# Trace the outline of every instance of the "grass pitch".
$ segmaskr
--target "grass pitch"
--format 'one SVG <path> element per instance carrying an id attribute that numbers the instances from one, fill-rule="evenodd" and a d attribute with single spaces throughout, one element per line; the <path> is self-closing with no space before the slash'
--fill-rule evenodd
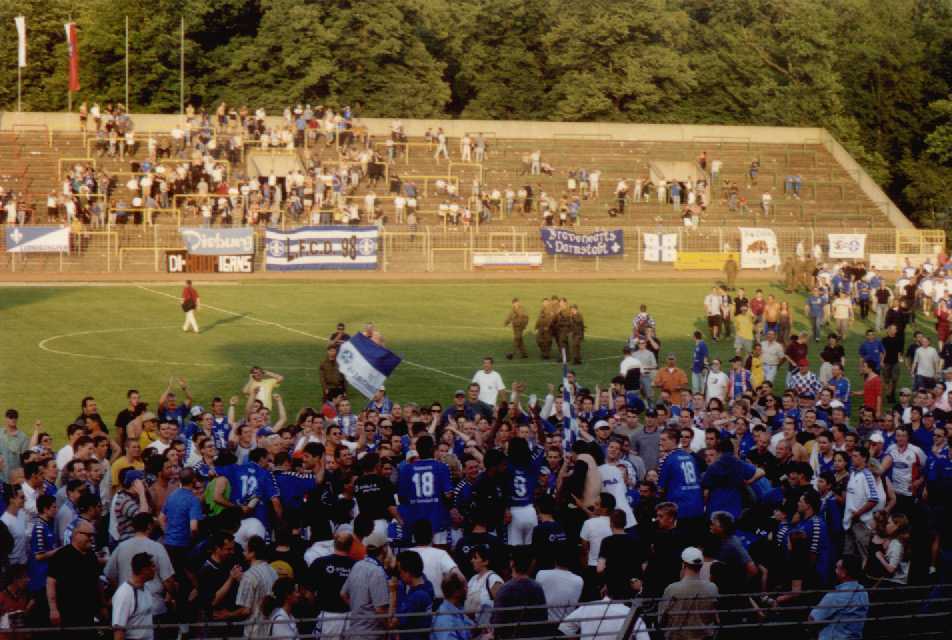
<path id="1" fill-rule="evenodd" d="M 110 427 L 117 412 L 125 406 L 125 390 L 136 387 L 153 409 L 171 376 L 187 378 L 196 403 L 206 406 L 214 394 L 226 398 L 239 392 L 253 363 L 286 376 L 280 389 L 291 417 L 303 406 L 317 406 L 320 400 L 318 365 L 325 355 L 326 339 L 340 321 L 353 333 L 372 320 L 383 333 L 388 347 L 405 359 L 388 381 L 388 395 L 397 402 L 450 402 L 455 389 L 463 387 L 479 367 L 483 355 L 492 355 L 507 386 L 515 380 L 526 381 L 530 393 L 544 394 L 548 383 L 559 384 L 562 365 L 540 360 L 532 331 L 525 335 L 531 358 L 508 361 L 503 357 L 511 348 L 511 330 L 502 326 L 512 297 L 521 297 L 534 325 L 541 298 L 556 294 L 578 304 L 588 327 L 583 349 L 584 364 L 573 367 L 584 385 L 606 384 L 617 371 L 621 349 L 639 304 L 645 303 L 658 322 L 662 353 L 676 352 L 679 366 L 689 368 L 693 330 L 704 327 L 702 301 L 710 286 L 706 283 L 594 281 L 343 283 L 267 282 L 232 285 L 198 285 L 203 307 L 198 316 L 202 334 L 184 334 L 178 297 L 182 286 L 0 287 L 0 408 L 17 407 L 22 429 L 28 432 L 37 418 L 60 445 L 66 425 L 79 415 L 82 396 L 93 395 Z M 757 286 L 789 301 L 796 314 L 795 329 L 806 329 L 802 295 L 788 295 L 765 282 L 742 282 L 750 297 Z M 856 390 L 859 386 L 857 349 L 867 325 L 856 322 L 847 342 L 848 372 Z M 732 356 L 732 339 L 710 345 L 715 356 Z M 811 341 L 810 355 L 817 364 L 819 349 Z M 351 398 L 359 408 L 364 400 L 352 389 Z"/>

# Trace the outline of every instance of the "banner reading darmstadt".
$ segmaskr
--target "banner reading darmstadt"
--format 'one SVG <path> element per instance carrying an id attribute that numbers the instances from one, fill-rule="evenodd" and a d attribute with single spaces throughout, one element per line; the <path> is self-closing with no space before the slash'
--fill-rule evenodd
<path id="1" fill-rule="evenodd" d="M 570 231 L 554 228 L 542 228 L 541 233 L 541 239 L 548 255 L 560 255 L 578 257 L 615 257 L 622 256 L 624 251 L 624 235 L 622 230 L 612 230 L 600 231 L 589 234 L 580 234 Z"/>

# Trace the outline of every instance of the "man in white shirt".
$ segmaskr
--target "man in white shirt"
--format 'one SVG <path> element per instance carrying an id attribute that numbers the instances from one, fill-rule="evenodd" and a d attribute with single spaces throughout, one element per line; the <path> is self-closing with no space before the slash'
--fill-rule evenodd
<path id="1" fill-rule="evenodd" d="M 598 562 L 601 544 L 604 539 L 612 534 L 609 514 L 616 508 L 616 502 L 613 495 L 602 491 L 596 506 L 596 516 L 585 521 L 581 529 L 580 536 L 582 543 L 582 552 L 589 571 L 594 575 Z"/>
<path id="2" fill-rule="evenodd" d="M 571 611 L 573 606 L 580 600 L 584 584 L 584 579 L 567 569 L 567 565 L 571 554 L 563 542 L 553 554 L 555 561 L 555 569 L 541 570 L 537 573 L 536 580 L 542 587 L 546 597 L 546 602 L 549 622 L 561 622 Z"/>
<path id="3" fill-rule="evenodd" d="M 609 583 L 609 589 L 617 592 L 610 591 L 602 602 L 594 602 L 581 605 L 566 617 L 559 626 L 559 630 L 564 636 L 584 638 L 586 640 L 611 640 L 618 637 L 625 625 L 629 614 L 629 607 L 620 603 L 612 603 L 611 600 L 623 600 L 629 598 L 630 594 L 622 592 L 618 586 Z M 636 640 L 641 640 L 649 637 L 643 622 L 639 619 L 640 627 L 636 624 L 633 636 Z"/>
<path id="4" fill-rule="evenodd" d="M 941 359 L 935 348 L 931 346 L 928 338 L 924 336 L 919 336 L 919 348 L 916 349 L 911 368 L 914 375 L 915 389 L 927 388 L 931 390 L 936 384 L 942 364 Z"/>
<path id="5" fill-rule="evenodd" d="M 153 621 L 153 599 L 144 586 L 156 577 L 156 567 L 149 553 L 142 552 L 132 558 L 132 576 L 118 587 L 112 599 L 112 623 L 114 640 L 151 640 L 154 636 L 152 627 Z"/>
<path id="6" fill-rule="evenodd" d="M 473 382 L 479 385 L 479 400 L 491 406 L 495 406 L 499 392 L 505 389 L 505 385 L 499 373 L 493 370 L 494 361 L 492 357 L 487 357 L 483 359 L 483 368 L 475 373 L 472 379 Z"/>
<path id="7" fill-rule="evenodd" d="M 851 452 L 850 457 L 852 467 L 847 486 L 843 519 L 843 527 L 845 532 L 844 555 L 857 555 L 865 566 L 868 555 L 869 544 L 872 536 L 873 511 L 878 509 L 882 496 L 881 484 L 867 467 L 869 453 L 865 447 L 858 447 Z"/>
<path id="8" fill-rule="evenodd" d="M 710 370 L 708 374 L 705 389 L 705 400 L 709 401 L 713 398 L 717 398 L 726 403 L 726 401 L 729 379 L 726 373 L 721 370 L 721 363 L 719 359 L 714 359 L 711 363 Z"/>
<path id="9" fill-rule="evenodd" d="M 712 339 L 716 342 L 719 338 L 720 334 L 721 316 L 721 307 L 722 297 L 718 288 L 714 287 L 711 292 L 705 297 L 703 302 Z"/>
<path id="10" fill-rule="evenodd" d="M 784 347 L 776 339 L 776 334 L 772 331 L 768 331 L 765 340 L 761 342 L 762 356 L 762 363 L 764 375 L 764 379 L 772 383 L 776 375 L 779 364 L 784 360 Z"/>
<path id="11" fill-rule="evenodd" d="M 423 573 L 433 586 L 435 598 L 443 599 L 442 584 L 444 579 L 455 572 L 463 581 L 465 578 L 452 558 L 446 551 L 432 546 L 433 533 L 431 521 L 423 519 L 416 522 L 413 528 L 413 540 L 417 545 L 409 549 L 419 554 L 423 563 Z"/>

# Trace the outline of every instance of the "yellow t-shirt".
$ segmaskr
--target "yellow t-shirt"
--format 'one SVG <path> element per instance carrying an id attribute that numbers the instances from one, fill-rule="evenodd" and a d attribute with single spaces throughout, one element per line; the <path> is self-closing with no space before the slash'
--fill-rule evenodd
<path id="1" fill-rule="evenodd" d="M 137 470 L 144 470 L 144 463 L 140 460 L 133 463 L 130 463 L 125 456 L 121 456 L 112 463 L 111 470 L 111 477 L 112 487 L 114 491 L 119 487 L 119 475 L 122 470 L 130 466 Z"/>
<path id="2" fill-rule="evenodd" d="M 745 313 L 734 316 L 734 322 L 735 332 L 738 337 L 745 340 L 753 340 L 753 319 L 749 313 Z"/>
<path id="3" fill-rule="evenodd" d="M 751 386 L 755 389 L 764 383 L 764 375 L 762 359 L 763 358 L 751 356 Z"/>
<path id="4" fill-rule="evenodd" d="M 272 395 L 275 388 L 278 384 L 277 379 L 268 377 L 254 383 L 258 385 L 258 389 L 255 398 L 256 399 L 262 402 L 263 406 L 270 410 L 272 409 Z"/>

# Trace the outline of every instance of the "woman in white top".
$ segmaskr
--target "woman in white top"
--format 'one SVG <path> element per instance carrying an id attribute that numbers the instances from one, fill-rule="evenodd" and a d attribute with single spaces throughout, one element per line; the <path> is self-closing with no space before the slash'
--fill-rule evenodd
<path id="1" fill-rule="evenodd" d="M 274 640 L 295 640 L 299 637 L 295 619 L 290 612 L 299 599 L 299 593 L 296 584 L 292 578 L 282 577 L 275 581 L 270 595 L 266 597 L 262 605 L 262 611 L 270 619 L 271 629 L 268 637 Z"/>
<path id="2" fill-rule="evenodd" d="M 467 586 L 467 594 L 464 607 L 465 612 L 481 627 L 489 624 L 494 601 L 499 589 L 503 583 L 503 579 L 489 568 L 490 563 L 487 550 L 481 546 L 476 546 L 469 552 L 469 558 L 475 573 L 470 579 Z"/>
<path id="3" fill-rule="evenodd" d="M 895 585 L 908 585 L 908 575 L 910 560 L 910 528 L 908 518 L 902 514 L 894 514 L 889 517 L 885 529 L 885 539 L 882 550 L 876 551 L 875 560 L 870 558 L 870 562 L 878 562 L 886 576 L 883 581 Z"/>

